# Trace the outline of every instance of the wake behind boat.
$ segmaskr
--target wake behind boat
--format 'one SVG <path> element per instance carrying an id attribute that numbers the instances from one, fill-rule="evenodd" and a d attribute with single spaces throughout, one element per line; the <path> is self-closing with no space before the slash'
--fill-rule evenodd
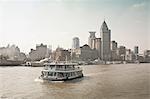
<path id="1" fill-rule="evenodd" d="M 44 66 L 44 70 L 41 71 L 41 76 L 39 78 L 43 80 L 56 81 L 62 81 L 71 80 L 77 78 L 83 77 L 82 69 L 80 67 L 76 67 L 77 64 L 73 63 L 59 63 L 55 62 L 57 63 L 45 63 Z"/>

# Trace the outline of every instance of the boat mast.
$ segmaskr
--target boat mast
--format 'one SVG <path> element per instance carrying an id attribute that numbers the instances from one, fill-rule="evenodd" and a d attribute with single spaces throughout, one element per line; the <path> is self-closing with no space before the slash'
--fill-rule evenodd
<path id="1" fill-rule="evenodd" d="M 66 54 L 66 57 L 65 62 L 67 63 L 68 62 L 68 58 Z"/>

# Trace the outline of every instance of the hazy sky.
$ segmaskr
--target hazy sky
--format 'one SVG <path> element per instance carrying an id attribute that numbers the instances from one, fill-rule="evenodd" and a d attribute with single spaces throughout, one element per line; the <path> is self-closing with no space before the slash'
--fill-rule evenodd
<path id="1" fill-rule="evenodd" d="M 111 39 L 117 41 L 119 45 L 124 45 L 128 48 L 134 49 L 132 48 L 136 45 L 140 46 L 140 50 L 150 49 L 150 0 L 0 0 L 0 46 L 7 46 L 7 44 L 14 44 L 18 45 L 22 52 L 29 52 L 31 48 L 35 48 L 35 45 L 38 44 L 43 43 L 48 45 L 52 45 L 53 50 L 58 46 L 65 48 L 71 48 L 72 44 L 72 37 L 79 37 L 80 41 L 80 45 L 86 44 L 88 42 L 88 38 L 89 34 L 88 31 L 95 29 L 97 37 L 100 37 L 100 27 L 105 18 L 108 27 L 111 29 Z"/>

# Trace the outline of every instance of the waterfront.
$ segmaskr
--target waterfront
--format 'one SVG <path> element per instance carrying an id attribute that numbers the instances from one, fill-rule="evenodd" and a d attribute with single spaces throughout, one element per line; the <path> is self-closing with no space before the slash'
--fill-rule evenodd
<path id="1" fill-rule="evenodd" d="M 42 67 L 20 67 L 22 66 L 16 67 L 0 67 L 0 98 L 5 99 L 73 99 L 126 99 L 148 99 L 150 96 L 150 64 L 120 64 L 116 65 L 103 65 L 95 66 L 97 65 L 85 66 L 83 68 L 84 78 L 74 80 L 65 82 L 46 82 L 44 83 L 37 79 L 36 78 L 41 75 L 40 74 Z"/>

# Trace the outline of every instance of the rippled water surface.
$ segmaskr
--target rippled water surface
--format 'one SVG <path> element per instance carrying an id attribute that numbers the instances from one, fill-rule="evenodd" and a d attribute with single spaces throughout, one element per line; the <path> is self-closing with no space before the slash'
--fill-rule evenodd
<path id="1" fill-rule="evenodd" d="M 84 78 L 76 79 L 71 81 L 63 82 L 43 82 L 36 78 L 40 75 L 41 68 L 43 67 L 20 67 L 22 66 L 16 67 L 0 67 L 0 99 L 150 99 L 150 64 L 122 64 L 120 65 L 99 65 L 83 66 L 83 72 L 85 77 Z"/>

